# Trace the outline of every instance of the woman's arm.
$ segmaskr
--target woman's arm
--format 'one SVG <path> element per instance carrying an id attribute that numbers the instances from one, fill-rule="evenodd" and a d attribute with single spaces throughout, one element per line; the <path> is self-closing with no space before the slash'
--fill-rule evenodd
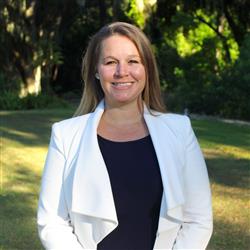
<path id="1" fill-rule="evenodd" d="M 176 239 L 173 249 L 205 249 L 208 243 L 212 233 L 213 225 L 212 212 L 211 195 L 209 181 L 205 162 L 200 148 L 190 123 L 189 118 L 186 135 L 187 136 L 185 148 L 186 148 L 184 173 L 184 190 L 185 194 L 184 215 L 184 221 Z"/>
<path id="2" fill-rule="evenodd" d="M 73 231 L 66 203 L 65 203 L 63 191 L 63 174 L 65 162 L 65 156 L 61 139 L 57 126 L 55 123 L 52 128 L 52 133 L 48 152 L 43 173 L 37 218 L 39 236 L 43 245 L 47 249 L 83 249 L 83 248 L 78 241 L 76 236 Z"/>

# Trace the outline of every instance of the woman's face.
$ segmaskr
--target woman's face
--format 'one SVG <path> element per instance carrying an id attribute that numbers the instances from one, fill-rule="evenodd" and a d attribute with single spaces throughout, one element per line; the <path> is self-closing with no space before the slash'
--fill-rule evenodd
<path id="1" fill-rule="evenodd" d="M 110 106 L 114 106 L 122 104 L 137 103 L 137 100 L 141 98 L 141 94 L 145 86 L 146 76 L 144 65 L 142 64 L 140 56 L 138 51 L 134 43 L 128 38 L 124 36 L 120 35 L 114 35 L 107 38 L 102 42 L 102 47 L 97 69 L 100 80 L 101 86 L 104 92 L 106 104 Z"/>

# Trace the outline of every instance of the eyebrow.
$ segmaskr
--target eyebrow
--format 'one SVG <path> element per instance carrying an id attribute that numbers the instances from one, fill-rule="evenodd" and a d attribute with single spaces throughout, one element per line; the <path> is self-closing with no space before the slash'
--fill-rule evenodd
<path id="1" fill-rule="evenodd" d="M 113 59 L 117 60 L 117 58 L 113 56 L 108 56 L 102 59 L 104 60 L 109 59 Z M 140 59 L 142 58 L 138 55 L 128 55 L 128 58 L 132 58 L 137 57 Z"/>

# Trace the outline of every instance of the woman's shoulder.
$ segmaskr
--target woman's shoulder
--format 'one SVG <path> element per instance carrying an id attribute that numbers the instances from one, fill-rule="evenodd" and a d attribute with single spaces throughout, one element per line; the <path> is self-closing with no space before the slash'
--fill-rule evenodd
<path id="1" fill-rule="evenodd" d="M 174 113 L 168 112 L 166 113 L 160 113 L 161 118 L 168 121 L 173 122 L 178 122 L 176 123 L 182 122 L 186 122 L 190 120 L 188 116 L 186 115 Z"/>
<path id="2" fill-rule="evenodd" d="M 52 128 L 54 129 L 52 130 L 60 131 L 60 132 L 62 135 L 76 132 L 77 131 L 82 128 L 84 128 L 90 114 L 91 113 L 83 115 L 75 117 L 74 117 L 59 121 L 53 124 Z"/>
<path id="3" fill-rule="evenodd" d="M 189 128 L 190 128 L 191 124 L 190 119 L 187 115 L 178 114 L 174 113 L 161 113 L 159 117 L 159 118 L 163 120 L 164 124 L 165 123 L 172 128 L 172 129 L 177 130 L 183 131 Z"/>
<path id="4" fill-rule="evenodd" d="M 180 124 L 181 125 L 185 124 L 190 123 L 190 118 L 186 115 L 176 113 L 168 112 L 164 112 L 166 113 L 154 111 L 151 110 L 152 114 L 166 122 L 176 125 Z"/>

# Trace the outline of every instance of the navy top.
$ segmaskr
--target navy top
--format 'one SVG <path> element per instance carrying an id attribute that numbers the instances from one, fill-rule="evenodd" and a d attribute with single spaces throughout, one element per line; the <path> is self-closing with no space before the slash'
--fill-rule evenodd
<path id="1" fill-rule="evenodd" d="M 119 224 L 117 228 L 113 231 L 98 244 L 97 249 L 100 250 L 152 250 L 154 245 L 158 224 L 161 201 L 163 189 L 159 167 L 155 151 L 150 136 L 145 137 L 134 141 L 122 142 L 116 142 L 105 139 L 98 135 L 98 141 L 108 172 L 111 184 Z"/>

